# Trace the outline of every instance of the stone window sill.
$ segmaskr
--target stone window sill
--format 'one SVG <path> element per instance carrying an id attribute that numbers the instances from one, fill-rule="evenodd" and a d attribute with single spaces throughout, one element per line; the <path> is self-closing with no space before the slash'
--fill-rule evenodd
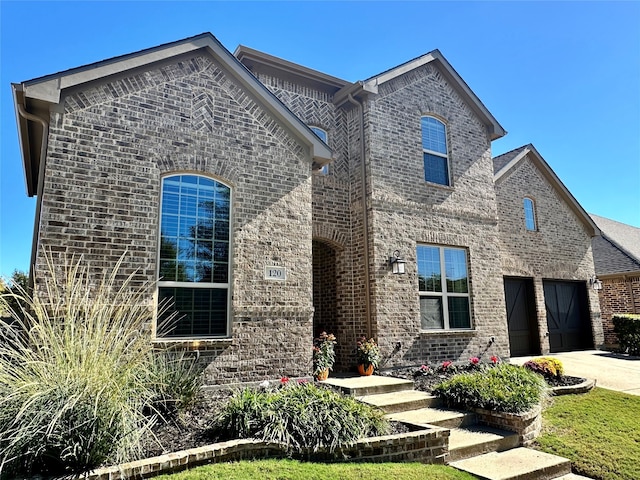
<path id="1" fill-rule="evenodd" d="M 472 329 L 455 329 L 453 330 L 421 330 L 420 333 L 421 336 L 428 336 L 432 335 L 443 336 L 472 336 L 476 334 L 478 330 Z"/>
<path id="2" fill-rule="evenodd" d="M 179 338 L 173 339 L 157 338 L 152 341 L 153 346 L 157 348 L 165 348 L 170 349 L 175 348 L 193 350 L 204 349 L 214 347 L 226 347 L 231 345 L 233 340 L 232 338 L 207 338 L 195 339 Z"/>

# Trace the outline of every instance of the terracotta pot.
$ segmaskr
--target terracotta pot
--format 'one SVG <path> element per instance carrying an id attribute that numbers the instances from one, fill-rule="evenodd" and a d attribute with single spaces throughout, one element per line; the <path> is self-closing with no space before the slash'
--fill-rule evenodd
<path id="1" fill-rule="evenodd" d="M 358 371 L 361 375 L 365 376 L 369 376 L 373 374 L 374 370 L 374 368 L 373 364 L 369 364 L 367 368 L 365 370 L 365 366 L 363 364 L 359 364 L 358 367 Z"/>
<path id="2" fill-rule="evenodd" d="M 324 370 L 323 370 L 315 376 L 318 381 L 323 381 L 327 379 L 329 375 L 329 371 L 330 370 L 326 369 Z"/>

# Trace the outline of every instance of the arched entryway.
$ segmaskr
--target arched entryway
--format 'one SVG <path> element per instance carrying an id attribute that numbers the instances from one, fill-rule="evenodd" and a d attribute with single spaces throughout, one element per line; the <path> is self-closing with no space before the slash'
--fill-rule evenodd
<path id="1" fill-rule="evenodd" d="M 313 277 L 314 337 L 316 337 L 323 331 L 339 336 L 337 294 L 336 262 L 338 254 L 338 250 L 331 243 L 314 238 L 312 246 L 313 256 Z M 339 348 L 337 352 L 339 357 Z"/>

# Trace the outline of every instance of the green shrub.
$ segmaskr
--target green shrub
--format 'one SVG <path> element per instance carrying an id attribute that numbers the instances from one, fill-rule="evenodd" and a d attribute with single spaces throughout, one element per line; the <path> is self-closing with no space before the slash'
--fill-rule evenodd
<path id="1" fill-rule="evenodd" d="M 187 357 L 184 352 L 161 351 L 153 353 L 149 366 L 150 374 L 148 382 L 154 393 L 151 405 L 152 409 L 164 417 L 173 416 L 180 411 L 194 405 L 202 385 L 202 372 L 195 359 Z"/>
<path id="2" fill-rule="evenodd" d="M 617 335 L 620 346 L 620 350 L 631 355 L 640 356 L 640 315 L 634 315 L 629 314 L 625 315 L 614 315 L 612 319 L 614 327 L 614 331 Z"/>
<path id="3" fill-rule="evenodd" d="M 151 345 L 144 328 L 151 320 L 152 313 L 148 306 L 149 285 L 134 287 L 133 276 L 123 279 L 118 273 L 122 258 L 113 270 L 101 279 L 89 274 L 89 269 L 77 261 L 57 269 L 48 257 L 48 272 L 36 280 L 39 287 L 32 296 L 23 290 L 0 297 L 0 302 L 6 306 L 13 300 L 25 305 L 21 315 L 15 314 L 10 321 L 0 321 L 0 460 L 0 477 L 39 473 L 50 475 L 88 470 L 105 462 L 119 462 L 131 459 L 139 453 L 139 439 L 153 420 L 142 413 L 155 394 L 149 383 L 149 364 Z"/>
<path id="4" fill-rule="evenodd" d="M 539 357 L 528 361 L 522 366 L 532 371 L 541 375 L 546 378 L 555 378 L 560 377 L 564 374 L 564 369 L 561 361 L 552 357 Z"/>
<path id="5" fill-rule="evenodd" d="M 546 390 L 546 384 L 540 376 L 530 371 L 518 366 L 507 364 L 501 364 L 484 372 L 466 373 L 457 375 L 438 385 L 433 390 L 434 394 L 444 399 L 447 404 L 451 406 L 467 408 L 480 408 L 502 412 L 519 413 L 529 410 L 542 401 Z"/>
<path id="6" fill-rule="evenodd" d="M 316 451 L 320 448 L 328 448 L 331 452 L 340 445 L 371 435 L 380 435 L 386 433 L 388 424 L 381 412 L 350 397 L 346 397 L 330 390 L 317 387 L 311 383 L 287 385 L 274 391 L 259 391 L 252 389 L 244 389 L 232 397 L 217 416 L 212 427 L 213 432 L 225 432 L 229 438 L 259 438 L 267 441 L 282 442 L 293 452 L 300 452 L 308 448 Z"/>

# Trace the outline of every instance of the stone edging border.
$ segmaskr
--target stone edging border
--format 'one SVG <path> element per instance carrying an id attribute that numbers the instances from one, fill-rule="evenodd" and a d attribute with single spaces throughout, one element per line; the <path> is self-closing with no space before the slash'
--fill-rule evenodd
<path id="1" fill-rule="evenodd" d="M 579 394 L 586 393 L 592 389 L 596 386 L 596 379 L 585 379 L 585 381 L 579 384 L 570 386 L 560 386 L 551 388 L 552 395 L 556 396 L 570 394 Z"/>

